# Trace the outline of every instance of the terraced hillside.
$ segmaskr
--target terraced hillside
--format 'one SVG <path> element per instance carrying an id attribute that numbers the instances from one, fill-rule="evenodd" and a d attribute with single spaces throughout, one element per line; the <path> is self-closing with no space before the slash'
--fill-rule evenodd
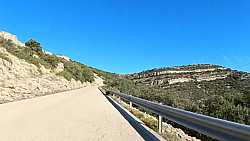
<path id="1" fill-rule="evenodd" d="M 166 68 L 154 69 L 142 72 L 129 75 L 126 77 L 134 81 L 135 83 L 142 84 L 149 86 L 154 86 L 167 87 L 172 84 L 187 82 L 193 82 L 210 81 L 224 79 L 228 76 L 232 74 L 237 74 L 231 70 L 220 66 L 213 65 L 207 64 L 203 64 L 205 65 L 193 65 L 177 67 L 170 68 Z"/>
<path id="2" fill-rule="evenodd" d="M 162 68 L 149 70 L 138 73 L 117 76 L 114 78 L 107 81 L 107 85 L 120 91 L 153 101 L 160 102 L 164 104 L 202 114 L 245 124 L 250 124 L 250 74 L 245 72 L 236 71 L 220 66 L 208 64 L 200 64 L 196 65 L 192 65 L 169 68 Z"/>

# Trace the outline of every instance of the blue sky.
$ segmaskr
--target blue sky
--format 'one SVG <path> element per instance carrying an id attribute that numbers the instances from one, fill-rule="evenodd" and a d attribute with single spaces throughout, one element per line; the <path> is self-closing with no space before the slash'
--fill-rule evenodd
<path id="1" fill-rule="evenodd" d="M 5 30 L 17 35 L 21 41 L 25 41 L 30 38 L 34 38 L 38 40 L 46 50 L 55 53 L 67 55 L 73 59 L 94 67 L 108 71 L 119 73 L 129 73 L 157 67 L 171 66 L 201 63 L 206 63 L 217 64 L 232 68 L 250 72 L 250 0 L 59 0 L 21 0 L 0 0 L 0 30 Z"/>

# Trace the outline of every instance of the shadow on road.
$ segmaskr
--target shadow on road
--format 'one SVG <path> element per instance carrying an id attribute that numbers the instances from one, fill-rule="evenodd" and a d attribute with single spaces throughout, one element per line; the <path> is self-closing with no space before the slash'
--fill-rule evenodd
<path id="1" fill-rule="evenodd" d="M 140 135 L 145 141 L 161 141 L 158 138 L 142 126 L 140 122 L 137 121 L 123 109 L 113 101 L 110 97 L 106 96 L 106 97 L 109 101 L 121 114 L 130 124 Z"/>

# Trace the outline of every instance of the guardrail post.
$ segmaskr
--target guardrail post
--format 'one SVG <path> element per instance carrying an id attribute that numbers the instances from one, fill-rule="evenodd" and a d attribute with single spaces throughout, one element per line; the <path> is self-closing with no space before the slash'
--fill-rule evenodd
<path id="1" fill-rule="evenodd" d="M 158 133 L 162 133 L 162 116 L 160 114 L 158 117 Z"/>
<path id="2" fill-rule="evenodd" d="M 158 118 L 158 133 L 162 133 L 162 115 L 159 115 Z M 163 105 L 161 102 L 158 104 Z"/>
<path id="3" fill-rule="evenodd" d="M 132 108 L 132 102 L 130 100 L 129 104 L 130 103 L 129 105 L 131 106 L 129 106 L 131 110 Z"/>

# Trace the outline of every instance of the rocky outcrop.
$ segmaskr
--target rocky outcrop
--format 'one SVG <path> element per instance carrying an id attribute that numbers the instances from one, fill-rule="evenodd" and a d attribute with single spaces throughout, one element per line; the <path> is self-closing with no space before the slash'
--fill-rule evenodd
<path id="1" fill-rule="evenodd" d="M 7 40 L 11 40 L 14 44 L 21 46 L 25 46 L 24 43 L 20 42 L 15 35 L 11 34 L 7 32 L 1 31 L 0 33 L 0 37 Z"/>
<path id="2" fill-rule="evenodd" d="M 66 56 L 62 55 L 56 55 L 56 56 L 65 60 L 66 61 L 70 61 L 70 58 Z"/>
<path id="3" fill-rule="evenodd" d="M 64 64 L 62 63 L 58 63 L 56 69 L 54 71 L 55 73 L 59 73 L 63 71 L 64 69 Z"/>
<path id="4" fill-rule="evenodd" d="M 233 72 L 229 69 L 219 66 L 204 64 L 205 65 L 199 64 L 201 65 L 194 65 L 184 66 L 169 68 L 164 68 L 154 69 L 138 73 L 127 75 L 126 77 L 132 80 L 138 84 L 142 84 L 150 86 L 155 85 L 163 87 L 178 83 L 189 82 L 213 81 L 220 79 L 224 79 L 231 74 Z"/>
<path id="5" fill-rule="evenodd" d="M 53 71 L 49 70 L 42 66 L 39 68 L 36 66 L 18 58 L 7 52 L 5 48 L 0 47 L 0 53 L 6 58 L 0 57 L 0 103 L 4 103 L 22 99 L 30 98 L 34 97 L 68 90 L 75 89 L 89 85 L 92 85 L 88 82 L 82 83 L 73 79 L 70 82 L 63 77 L 56 75 L 56 73 L 63 71 L 64 68 L 62 63 L 59 63 L 57 68 Z"/>

